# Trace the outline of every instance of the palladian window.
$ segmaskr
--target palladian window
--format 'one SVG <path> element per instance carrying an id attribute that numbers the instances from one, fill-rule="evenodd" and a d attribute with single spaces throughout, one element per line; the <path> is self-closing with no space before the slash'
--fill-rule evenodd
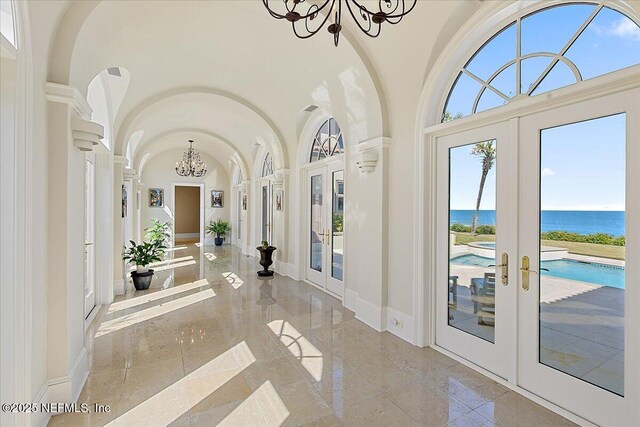
<path id="1" fill-rule="evenodd" d="M 309 161 L 312 162 L 324 159 L 344 152 L 344 143 L 342 135 L 342 132 L 335 119 L 330 118 L 321 126 L 314 138 Z"/>
<path id="2" fill-rule="evenodd" d="M 442 122 L 448 121 L 504 105 L 512 100 L 526 96 L 534 96 L 631 66 L 640 63 L 640 26 L 625 15 L 601 4 L 583 3 L 574 3 L 549 7 L 519 18 L 509 24 L 488 40 L 462 67 L 448 95 L 442 117 Z"/>

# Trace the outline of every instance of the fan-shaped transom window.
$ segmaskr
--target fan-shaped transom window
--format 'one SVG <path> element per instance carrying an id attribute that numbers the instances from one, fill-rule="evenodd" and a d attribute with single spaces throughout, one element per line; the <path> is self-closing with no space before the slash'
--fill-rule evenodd
<path id="1" fill-rule="evenodd" d="M 309 161 L 312 162 L 324 159 L 344 152 L 344 143 L 341 130 L 334 118 L 330 118 L 321 126 L 314 138 Z"/>
<path id="2" fill-rule="evenodd" d="M 273 167 L 272 158 L 270 153 L 267 153 L 265 156 L 262 168 L 262 172 L 260 176 L 265 177 L 269 176 L 273 174 Z"/>
<path id="3" fill-rule="evenodd" d="M 476 52 L 460 71 L 448 95 L 442 117 L 443 122 L 504 105 L 515 97 L 533 96 L 640 63 L 640 27 L 625 15 L 602 4 L 580 3 L 568 3 L 543 9 L 517 19 L 498 32 Z"/>

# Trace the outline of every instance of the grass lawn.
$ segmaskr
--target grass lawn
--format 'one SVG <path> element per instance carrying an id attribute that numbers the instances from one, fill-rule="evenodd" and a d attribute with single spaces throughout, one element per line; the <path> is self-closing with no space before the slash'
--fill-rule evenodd
<path id="1" fill-rule="evenodd" d="M 591 256 L 601 257 L 621 260 L 625 260 L 625 247 L 619 246 L 596 244 L 591 243 L 573 242 L 546 240 L 542 240 L 542 244 L 546 246 L 551 246 L 567 248 L 570 253 Z M 456 244 L 467 244 L 471 242 L 491 242 L 495 241 L 495 235 L 474 235 L 470 233 L 454 233 L 456 236 Z"/>

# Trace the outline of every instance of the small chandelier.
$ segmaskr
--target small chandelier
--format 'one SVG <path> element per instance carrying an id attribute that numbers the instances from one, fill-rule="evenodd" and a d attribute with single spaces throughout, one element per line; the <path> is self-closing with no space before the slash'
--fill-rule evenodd
<path id="1" fill-rule="evenodd" d="M 180 176 L 186 176 L 201 177 L 205 175 L 207 171 L 207 166 L 200 158 L 200 154 L 193 149 L 192 145 L 194 141 L 189 139 L 189 149 L 183 155 L 183 160 L 176 162 L 176 173 Z"/>
<path id="2" fill-rule="evenodd" d="M 294 34 L 299 38 L 304 39 L 309 38 L 317 33 L 332 16 L 334 21 L 327 28 L 328 32 L 333 34 L 335 47 L 338 45 L 340 33 L 342 29 L 341 19 L 343 0 L 325 0 L 319 7 L 317 3 L 310 3 L 305 0 L 261 0 L 273 18 L 284 19 L 291 22 Z M 377 0 L 377 10 L 370 10 L 361 4 L 361 0 L 344 0 L 348 10 L 358 26 L 364 33 L 373 38 L 380 34 L 382 23 L 396 24 L 415 7 L 417 0 Z M 270 3 L 282 2 L 284 6 L 279 8 L 279 13 L 270 8 Z"/>

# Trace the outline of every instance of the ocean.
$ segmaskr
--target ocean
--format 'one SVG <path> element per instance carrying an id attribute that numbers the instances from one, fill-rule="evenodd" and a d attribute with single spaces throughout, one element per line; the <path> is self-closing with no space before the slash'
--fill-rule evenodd
<path id="1" fill-rule="evenodd" d="M 605 233 L 615 236 L 621 236 L 625 235 L 625 211 L 541 211 L 541 228 L 543 232 L 550 231 L 563 231 L 581 234 Z M 450 224 L 458 223 L 467 225 L 471 225 L 474 210 L 452 210 L 450 214 Z M 495 225 L 495 210 L 481 210 L 479 213 L 478 225 Z"/>

